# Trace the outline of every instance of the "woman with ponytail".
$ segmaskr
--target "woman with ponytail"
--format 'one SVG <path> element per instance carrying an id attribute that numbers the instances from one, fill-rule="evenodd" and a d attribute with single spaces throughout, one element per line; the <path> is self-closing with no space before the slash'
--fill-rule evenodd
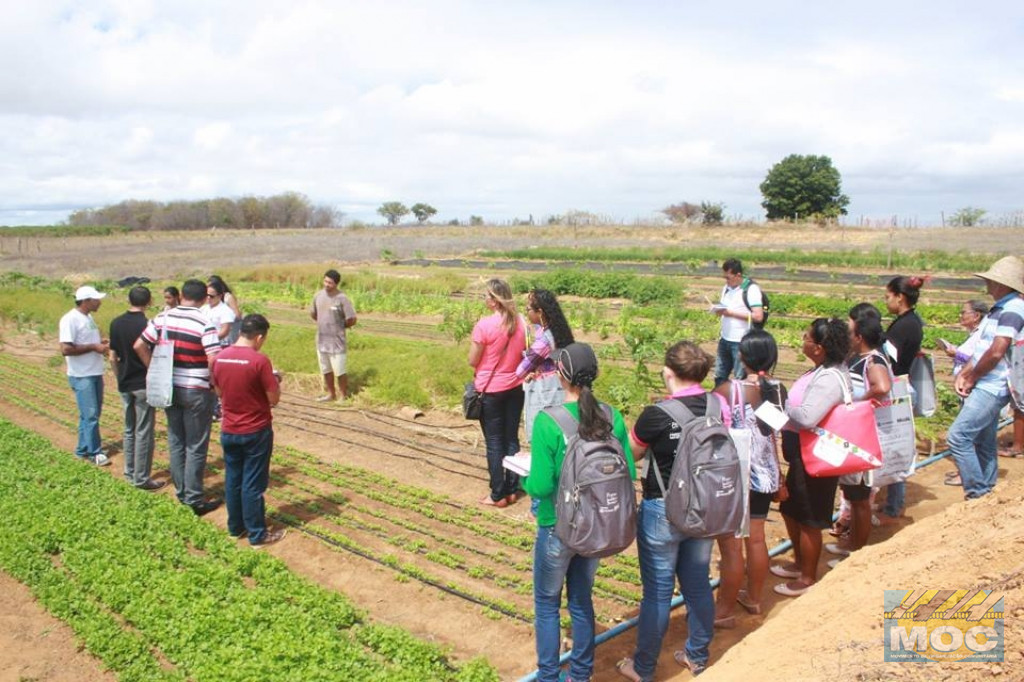
<path id="1" fill-rule="evenodd" d="M 618 671 L 625 678 L 636 681 L 653 680 L 668 622 L 676 578 L 687 606 L 688 637 L 684 647 L 674 652 L 674 660 L 695 675 L 703 671 L 707 664 L 715 617 L 715 603 L 709 581 L 709 573 L 713 539 L 689 537 L 674 527 L 666 518 L 665 503 L 654 467 L 658 467 L 662 481 L 669 481 L 682 428 L 668 413 L 655 405 L 644 408 L 630 435 L 633 451 L 651 457 L 643 483 L 643 499 L 639 508 L 637 542 L 643 595 L 638 619 L 637 642 L 633 657 L 624 659 L 617 664 Z M 728 403 L 721 395 L 706 392 L 701 385 L 716 360 L 691 341 L 679 341 L 667 350 L 662 375 L 670 399 L 680 401 L 696 418 L 706 415 L 710 401 L 718 401 L 723 420 L 727 425 L 732 423 Z"/>
<path id="2" fill-rule="evenodd" d="M 479 502 L 484 505 L 502 508 L 518 500 L 519 476 L 501 466 L 503 458 L 517 453 L 520 449 L 518 434 L 524 401 L 522 381 L 516 374 L 516 369 L 526 345 L 525 323 L 517 313 L 509 284 L 499 278 L 487 282 L 485 304 L 492 314 L 478 321 L 472 332 L 468 363 L 475 369 L 474 386 L 482 395 L 482 413 L 480 421 L 485 443 L 489 475 L 490 493 Z"/>
<path id="3" fill-rule="evenodd" d="M 780 480 L 780 471 L 774 430 L 754 415 L 754 411 L 764 402 L 770 402 L 781 409 L 785 400 L 785 388 L 772 377 L 778 358 L 778 349 L 773 335 L 763 330 L 753 329 L 740 341 L 739 354 L 747 378 L 727 381 L 714 390 L 729 401 L 734 428 L 747 430 L 750 435 L 749 534 L 744 539 L 734 535 L 718 536 L 717 541 L 721 557 L 720 578 L 714 626 L 729 629 L 735 627 L 734 607 L 737 602 L 752 614 L 762 614 L 762 593 L 769 566 L 769 557 L 764 528 L 771 501 L 776 496 L 785 497 Z M 745 589 L 741 589 L 745 572 L 747 577 Z M 743 544 L 746 548 L 746 563 L 744 567 Z"/>
<path id="4" fill-rule="evenodd" d="M 895 357 L 890 353 L 893 374 L 897 376 L 907 375 L 914 360 L 920 351 L 923 338 L 923 321 L 915 310 L 920 294 L 920 290 L 930 277 L 917 277 L 897 276 L 889 281 L 886 287 L 885 302 L 888 312 L 897 316 L 886 330 L 886 347 L 895 351 Z M 887 486 L 885 504 L 879 519 L 882 525 L 894 525 L 904 513 L 905 501 L 905 482 L 901 481 Z"/>
<path id="5" fill-rule="evenodd" d="M 554 497 L 557 491 L 566 444 L 561 428 L 547 412 L 540 412 L 534 423 L 530 472 L 524 483 L 525 491 L 540 501 L 537 512 L 538 527 L 534 552 L 533 578 L 535 606 L 535 633 L 538 662 L 536 679 L 540 682 L 554 682 L 560 679 L 559 660 L 561 638 L 559 629 L 562 586 L 567 588 L 568 608 L 572 624 L 572 648 L 567 679 L 589 680 L 594 672 L 595 630 L 592 590 L 599 559 L 583 557 L 565 547 L 554 532 L 556 517 Z M 609 406 L 611 421 L 593 393 L 592 386 L 598 374 L 597 359 L 591 347 L 581 343 L 571 343 L 555 352 L 555 365 L 565 396 L 564 406 L 579 423 L 578 432 L 584 440 L 607 440 L 611 435 L 621 443 L 631 475 L 635 478 L 635 468 L 629 444 L 628 434 L 621 412 Z"/>

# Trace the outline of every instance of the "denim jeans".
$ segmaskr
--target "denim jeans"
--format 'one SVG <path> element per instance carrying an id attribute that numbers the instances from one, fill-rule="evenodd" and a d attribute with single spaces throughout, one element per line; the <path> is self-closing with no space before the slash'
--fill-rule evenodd
<path id="1" fill-rule="evenodd" d="M 265 513 L 264 494 L 268 486 L 270 458 L 273 447 L 273 430 L 270 426 L 254 433 L 241 435 L 222 433 L 221 438 L 225 464 L 225 503 L 228 515 L 227 527 L 232 536 L 240 536 L 247 531 L 250 543 L 259 543 L 267 532 Z"/>
<path id="2" fill-rule="evenodd" d="M 998 428 L 999 413 L 1009 400 L 1008 396 L 999 397 L 980 389 L 974 389 L 967 397 L 947 436 L 947 441 L 954 459 L 960 472 L 965 498 L 970 499 L 980 497 L 991 492 L 997 481 L 998 469 L 996 436 Z"/>
<path id="3" fill-rule="evenodd" d="M 124 409 L 124 432 L 123 437 L 124 477 L 135 486 L 143 485 L 150 480 L 154 447 L 154 433 L 155 411 L 146 401 L 146 388 L 133 391 L 120 393 Z"/>
<path id="4" fill-rule="evenodd" d="M 79 413 L 78 434 L 78 440 L 74 455 L 78 457 L 94 457 L 101 452 L 101 438 L 99 428 L 99 419 L 102 411 L 104 382 L 102 375 L 82 377 L 68 377 L 69 384 L 74 392 Z"/>
<path id="5" fill-rule="evenodd" d="M 166 408 L 169 463 L 172 478 L 179 501 L 190 506 L 195 506 L 203 501 L 203 482 L 209 442 L 213 403 L 213 392 L 205 389 L 175 387 L 171 406 Z"/>
<path id="6" fill-rule="evenodd" d="M 886 496 L 885 503 L 883 507 L 883 513 L 888 516 L 893 517 L 899 516 L 905 506 L 905 497 L 906 485 L 905 481 L 897 481 L 886 486 Z"/>
<path id="7" fill-rule="evenodd" d="M 595 621 L 591 590 L 600 559 L 583 557 L 569 550 L 556 536 L 553 527 L 538 527 L 534 552 L 533 581 L 534 585 L 535 633 L 538 662 L 537 682 L 555 682 L 559 679 L 560 637 L 560 606 L 563 582 L 566 586 L 568 608 L 571 621 L 573 646 L 570 657 L 569 675 L 574 682 L 587 682 L 593 673 L 595 641 Z"/>
<path id="8" fill-rule="evenodd" d="M 484 437 L 488 465 L 491 499 L 497 501 L 518 491 L 519 487 L 519 476 L 502 467 L 502 459 L 518 452 L 520 448 L 518 433 L 524 402 L 524 395 L 522 387 L 518 386 L 505 391 L 483 394 L 481 426 Z"/>
<path id="9" fill-rule="evenodd" d="M 714 371 L 714 383 L 716 387 L 728 380 L 730 373 L 734 373 L 735 378 L 742 379 L 746 376 L 740 357 L 739 348 L 740 343 L 730 341 L 720 338 L 717 349 L 717 354 Z"/>
<path id="10" fill-rule="evenodd" d="M 706 665 L 713 632 L 715 605 L 709 578 L 709 571 L 713 539 L 688 537 L 673 527 L 665 515 L 665 508 L 663 499 L 645 500 L 640 504 L 637 541 L 643 593 L 638 621 L 637 644 L 634 655 L 634 670 L 645 680 L 653 679 L 664 636 L 668 626 L 674 585 L 677 578 L 687 607 L 688 638 L 685 647 L 688 659 L 698 665 Z"/>

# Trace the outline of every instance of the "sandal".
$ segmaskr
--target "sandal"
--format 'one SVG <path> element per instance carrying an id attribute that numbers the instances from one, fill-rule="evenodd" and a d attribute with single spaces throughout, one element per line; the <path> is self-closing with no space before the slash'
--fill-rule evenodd
<path id="1" fill-rule="evenodd" d="M 962 487 L 963 483 L 961 477 L 957 474 L 951 476 L 947 476 L 944 482 L 945 485 L 957 487 Z"/>
<path id="2" fill-rule="evenodd" d="M 850 533 L 850 525 L 837 521 L 832 527 L 829 531 L 829 534 L 835 537 L 842 537 Z"/>
<path id="3" fill-rule="evenodd" d="M 712 626 L 717 629 L 736 629 L 736 620 L 735 616 L 725 616 L 727 617 L 715 618 Z"/>
<path id="4" fill-rule="evenodd" d="M 695 677 L 705 670 L 707 664 L 699 664 L 692 661 L 688 658 L 685 650 L 679 650 L 674 652 L 673 657 L 676 662 L 681 666 L 688 669 Z"/>
<path id="5" fill-rule="evenodd" d="M 480 500 L 479 504 L 486 506 L 491 506 L 499 508 L 506 508 L 509 504 L 506 497 L 496 501 L 489 496 L 487 496 Z"/>
<path id="6" fill-rule="evenodd" d="M 762 607 L 760 603 L 751 600 L 746 590 L 741 589 L 737 594 L 736 600 L 749 614 L 758 615 L 762 614 Z"/>
<path id="7" fill-rule="evenodd" d="M 1024 451 L 1020 450 L 1015 450 L 1011 448 L 999 448 L 997 451 L 998 456 L 1006 458 L 1024 458 Z"/>
<path id="8" fill-rule="evenodd" d="M 793 581 L 777 585 L 773 588 L 775 592 L 781 595 L 789 597 L 795 597 L 800 596 L 807 592 L 812 587 L 798 580 Z"/>
<path id="9" fill-rule="evenodd" d="M 621 660 L 616 663 L 616 670 L 620 675 L 633 682 L 643 682 L 642 678 L 635 672 L 633 659 L 628 657 Z"/>

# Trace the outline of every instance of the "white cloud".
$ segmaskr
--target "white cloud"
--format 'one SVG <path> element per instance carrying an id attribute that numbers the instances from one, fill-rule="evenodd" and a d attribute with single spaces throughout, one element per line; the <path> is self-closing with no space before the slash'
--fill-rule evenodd
<path id="1" fill-rule="evenodd" d="M 732 214 L 760 215 L 758 185 L 768 167 L 789 153 L 829 154 L 845 177 L 852 213 L 937 215 L 951 203 L 968 204 L 983 186 L 990 213 L 1020 209 L 1019 191 L 991 178 L 1024 175 L 1024 94 L 1016 67 L 1024 52 L 1011 27 L 1024 19 L 1024 7 L 1006 0 L 966 17 L 951 0 L 930 4 L 928 14 L 875 0 L 836 8 L 799 3 L 711 5 L 558 1 L 492 4 L 455 0 L 436 2 L 252 2 L 45 0 L 26 5 L 0 26 L 0 59 L 23 67 L 0 71 L 0 225 L 16 210 L 42 206 L 95 206 L 130 198 L 175 199 L 297 190 L 368 220 L 382 200 L 428 201 L 449 218 L 476 213 L 499 219 L 578 208 L 630 219 L 679 200 L 724 200 Z"/>

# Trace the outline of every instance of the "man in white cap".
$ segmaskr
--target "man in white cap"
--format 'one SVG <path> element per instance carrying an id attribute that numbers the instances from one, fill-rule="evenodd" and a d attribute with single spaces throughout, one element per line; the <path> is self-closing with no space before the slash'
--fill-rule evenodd
<path id="1" fill-rule="evenodd" d="M 100 307 L 105 294 L 98 292 L 93 286 L 81 286 L 75 293 L 76 306 L 62 317 L 59 324 L 59 338 L 61 353 L 65 357 L 69 383 L 75 395 L 79 413 L 78 440 L 75 455 L 101 466 L 110 465 L 110 460 L 101 449 L 99 420 L 102 408 L 104 387 L 103 378 L 105 367 L 104 358 L 109 351 L 109 341 L 103 338 L 92 316 Z"/>
<path id="2" fill-rule="evenodd" d="M 998 472 L 996 435 L 1000 410 L 1009 402 L 1007 350 L 1024 328 L 1024 301 L 1019 294 L 1024 288 L 1024 262 L 1012 255 L 996 261 L 986 272 L 975 274 L 985 281 L 988 293 L 996 301 L 980 325 L 980 335 L 971 360 L 956 377 L 954 386 L 958 394 L 965 398 L 963 406 L 948 433 L 947 440 L 959 470 L 966 499 L 974 499 L 990 493 L 995 486 Z"/>

